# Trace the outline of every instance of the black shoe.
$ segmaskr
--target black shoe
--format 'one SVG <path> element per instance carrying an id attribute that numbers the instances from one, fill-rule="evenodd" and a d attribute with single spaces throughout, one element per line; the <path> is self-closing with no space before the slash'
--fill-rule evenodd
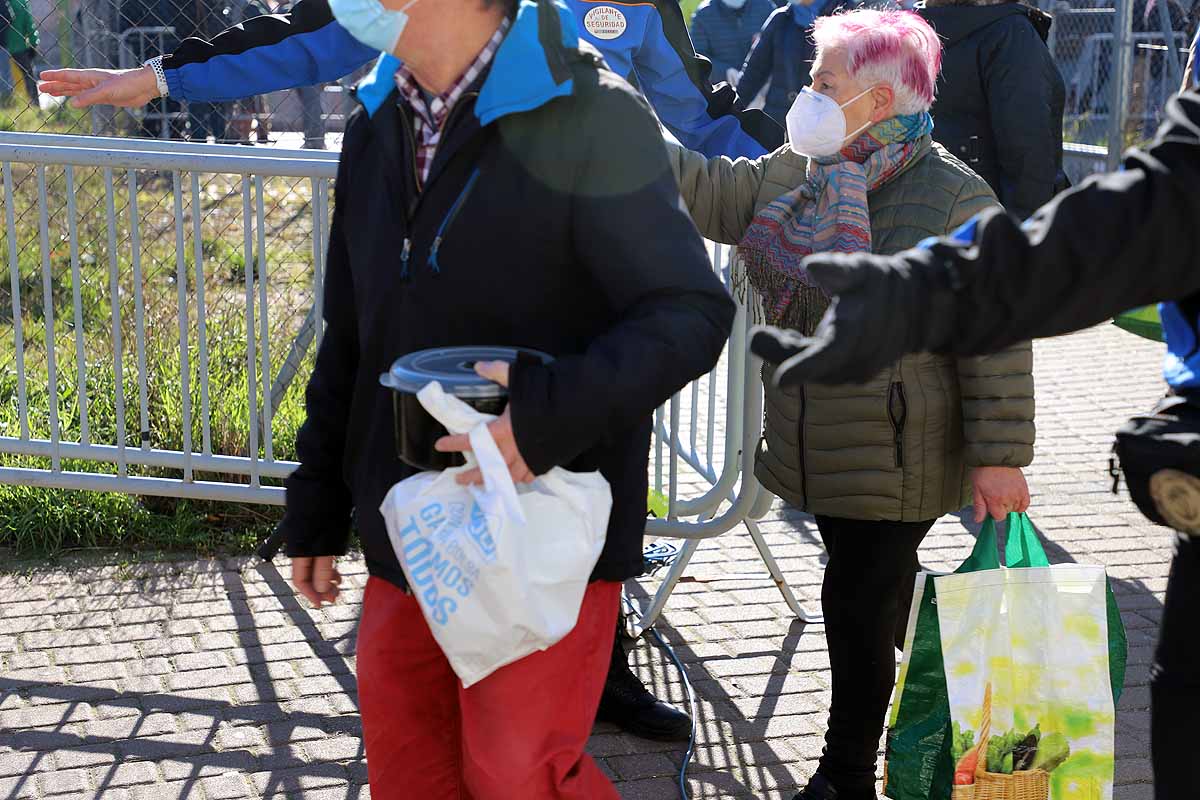
<path id="1" fill-rule="evenodd" d="M 858 794 L 851 794 L 840 792 L 819 770 L 810 780 L 807 786 L 793 797 L 793 800 L 877 800 L 874 789 Z"/>
<path id="2" fill-rule="evenodd" d="M 643 738 L 664 741 L 687 741 L 691 736 L 692 720 L 688 714 L 665 702 L 659 700 L 650 693 L 629 668 L 623 648 L 618 640 L 614 645 L 614 652 L 597 715 L 599 721 L 612 722 L 626 732 Z"/>

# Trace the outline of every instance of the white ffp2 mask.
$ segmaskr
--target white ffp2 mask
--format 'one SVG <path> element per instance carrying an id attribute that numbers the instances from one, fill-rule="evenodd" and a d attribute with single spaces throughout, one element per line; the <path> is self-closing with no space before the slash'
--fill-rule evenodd
<path id="1" fill-rule="evenodd" d="M 841 105 L 826 95 L 814 91 L 806 86 L 798 95 L 786 115 L 786 125 L 792 150 L 799 154 L 811 157 L 821 157 L 833 155 L 841 150 L 847 138 L 845 113 L 842 109 L 872 91 L 867 89 Z M 848 136 L 854 136 L 871 125 L 869 121 Z"/>

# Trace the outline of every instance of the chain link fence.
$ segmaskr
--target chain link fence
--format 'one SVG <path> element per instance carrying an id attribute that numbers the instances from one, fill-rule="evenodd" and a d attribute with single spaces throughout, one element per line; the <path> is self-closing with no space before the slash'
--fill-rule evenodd
<path id="1" fill-rule="evenodd" d="M 1107 148 L 1114 142 L 1119 150 L 1146 142 L 1158 127 L 1166 100 L 1181 86 L 1189 46 L 1200 19 L 1200 0 L 1047 0 L 1041 7 L 1055 17 L 1048 44 L 1065 82 L 1067 91 L 1063 141 L 1084 145 L 1095 145 Z"/>
<path id="2" fill-rule="evenodd" d="M 264 486 L 278 478 L 269 465 L 294 458 L 295 435 L 303 419 L 303 390 L 319 335 L 313 314 L 327 230 L 331 178 L 335 165 L 329 159 L 284 161 L 239 157 L 246 149 L 173 143 L 171 151 L 130 153 L 133 142 L 92 137 L 47 137 L 34 144 L 21 134 L 1 134 L 4 252 L 9 276 L 0 283 L 0 436 L 5 450 L 0 469 L 57 469 L 58 442 L 66 442 L 64 468 L 148 478 L 178 478 L 183 468 L 163 454 L 197 453 L 198 480 L 223 480 L 221 456 L 265 461 Z M 126 448 L 121 455 L 96 464 L 95 447 Z M 165 166 L 171 156 L 197 161 L 186 171 Z M 199 169 L 200 163 L 219 164 L 210 172 Z"/>
<path id="3" fill-rule="evenodd" d="M 7 49 L 0 72 L 0 130 L 125 136 L 325 149 L 338 149 L 346 117 L 353 107 L 348 92 L 358 74 L 327 85 L 300 88 L 232 102 L 192 103 L 167 97 L 140 109 L 99 108 L 76 114 L 47 96 L 36 96 L 35 75 L 45 68 L 70 67 L 126 69 L 139 66 L 150 57 L 171 52 L 182 39 L 192 36 L 211 38 L 228 27 L 259 15 L 287 12 L 291 2 L 274 0 L 3 0 L 11 8 L 9 29 L 0 44 Z M 21 22 L 26 12 L 37 38 L 25 31 Z"/>
<path id="4" fill-rule="evenodd" d="M 323 237 L 313 224 L 329 210 L 328 182 L 281 176 L 258 177 L 250 192 L 255 208 L 247 209 L 244 181 L 231 174 L 193 172 L 182 177 L 158 169 L 44 168 L 15 162 L 5 165 L 1 249 L 11 277 L 0 294 L 0 437 L 75 438 L 105 440 L 136 448 L 179 451 L 183 445 L 179 394 L 184 366 L 169 331 L 180 322 L 175 300 L 182 257 L 190 291 L 204 294 L 212 424 L 196 414 L 188 432 L 199 452 L 262 457 L 290 458 L 302 412 L 302 390 L 312 361 L 315 252 Z M 1 0 L 9 5 L 13 22 L 26 2 L 37 36 L 36 57 L 17 52 L 23 37 L 8 35 L 0 73 L 0 131 L 48 133 L 47 144 L 78 147 L 70 135 L 121 137 L 96 146 L 129 147 L 129 138 L 154 138 L 142 147 L 185 152 L 206 141 L 253 146 L 224 148 L 223 156 L 281 153 L 290 148 L 338 150 L 353 80 L 268 95 L 236 103 L 188 103 L 166 98 L 141 109 L 100 108 L 81 111 L 37 93 L 32 76 L 50 67 L 130 68 L 171 49 L 185 36 L 209 37 L 252 16 L 286 10 L 288 6 L 233 0 Z M 260 294 L 261 342 L 266 351 L 256 414 L 247 407 L 245 295 L 248 280 Z M 52 351 L 38 335 L 47 324 L 48 310 L 62 357 L 69 363 L 78 355 L 87 370 L 64 370 L 57 381 L 58 404 L 40 396 L 51 390 Z M 192 345 L 192 391 L 199 409 L 199 319 L 194 310 L 185 322 Z M 42 467 L 44 458 L 10 455 L 0 459 L 0 467 Z M 129 464 L 130 474 L 159 475 L 162 469 Z M 123 375 L 111 364 L 115 347 L 126 367 Z M 178 249 L 182 217 L 188 220 L 183 250 Z M 118 385 L 128 413 L 112 402 Z M 50 416 L 45 409 L 60 406 L 63 413 Z M 90 416 L 80 412 L 91 395 Z"/>

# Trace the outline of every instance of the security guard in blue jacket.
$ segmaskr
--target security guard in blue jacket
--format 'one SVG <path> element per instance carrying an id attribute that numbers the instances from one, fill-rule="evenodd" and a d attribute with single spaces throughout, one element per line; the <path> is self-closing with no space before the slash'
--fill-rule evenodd
<path id="1" fill-rule="evenodd" d="M 327 0 L 299 0 L 288 13 L 253 18 L 208 40 L 188 38 L 171 54 L 151 59 L 144 70 L 55 70 L 42 73 L 43 92 L 79 97 L 76 105 L 110 104 L 135 107 L 161 95 L 191 101 L 219 102 L 334 81 L 351 73 L 377 58 L 380 54 L 352 37 L 334 18 Z M 662 123 L 681 144 L 706 155 L 756 158 L 781 146 L 784 140 L 783 129 L 759 110 L 736 111 L 737 93 L 727 84 L 710 84 L 711 63 L 694 50 L 677 1 L 619 2 L 612 0 L 560 0 L 574 12 L 582 38 L 598 49 L 612 70 L 640 88 Z"/>

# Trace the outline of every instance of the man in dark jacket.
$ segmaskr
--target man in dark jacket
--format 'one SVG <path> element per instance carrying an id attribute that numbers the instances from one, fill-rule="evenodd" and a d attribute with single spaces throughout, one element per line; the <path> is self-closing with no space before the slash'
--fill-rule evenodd
<path id="1" fill-rule="evenodd" d="M 583 751 L 605 681 L 622 581 L 641 573 L 652 412 L 675 392 L 715 364 L 730 330 L 734 309 L 679 198 L 656 121 L 642 98 L 579 39 L 573 15 L 550 0 L 524 0 L 511 18 L 493 0 L 445 0 L 409 6 L 409 25 L 355 93 L 363 107 L 349 122 L 337 179 L 323 307 L 328 325 L 307 390 L 307 419 L 296 441 L 300 466 L 289 478 L 283 529 L 297 587 L 317 604 L 337 593 L 332 558 L 345 552 L 354 520 L 370 572 L 357 647 L 360 703 L 372 789 L 381 797 L 616 798 L 612 786 Z M 519 660 L 463 690 L 431 636 L 397 562 L 378 507 L 391 486 L 413 473 L 393 454 L 391 400 L 378 380 L 397 356 L 425 348 L 482 343 L 509 344 L 550 353 L 553 364 L 518 361 L 511 371 L 509 408 L 490 428 L 516 478 L 557 467 L 602 473 L 612 486 L 613 506 L 607 537 L 573 633 L 554 647 Z M 357 36 L 371 36 L 369 18 L 340 20 Z"/>
<path id="2" fill-rule="evenodd" d="M 161 96 L 198 101 L 222 100 L 338 79 L 380 56 L 378 50 L 356 40 L 333 16 L 327 0 L 298 0 L 287 13 L 251 19 L 208 40 L 195 38 L 184 41 L 172 54 L 154 59 L 140 70 L 60 70 L 43 73 L 43 90 L 53 94 L 79 95 L 83 105 L 110 103 L 134 107 Z M 661 122 L 684 144 L 703 153 L 755 158 L 783 144 L 783 130 L 760 111 L 731 113 L 735 94 L 728 86 L 713 87 L 708 81 L 709 61 L 694 54 L 677 0 L 663 0 L 618 8 L 619 15 L 593 16 L 596 5 L 585 0 L 569 0 L 581 38 L 598 48 L 610 67 L 622 75 L 634 74 Z M 600 709 L 601 718 L 639 736 L 658 739 L 688 739 L 692 721 L 686 713 L 652 696 L 632 673 L 620 641 L 613 646 L 611 670 Z M 614 146 L 625 147 L 623 137 L 614 137 Z M 625 14 L 636 15 L 636 25 Z"/>
<path id="3" fill-rule="evenodd" d="M 836 298 L 813 339 L 766 329 L 755 334 L 752 348 L 769 361 L 783 364 L 775 375 L 783 385 L 812 381 L 839 383 L 863 379 L 905 353 L 924 351 L 960 355 L 990 353 L 1023 339 L 1060 335 L 1099 323 L 1126 309 L 1159 301 L 1168 348 L 1165 374 L 1173 392 L 1194 400 L 1200 384 L 1200 161 L 1200 36 L 1196 40 L 1189 69 L 1191 87 L 1167 104 L 1166 120 L 1147 151 L 1129 151 L 1121 172 L 1092 178 L 1043 207 L 1021 227 L 1004 213 L 983 214 L 948 240 L 937 240 L 893 256 L 818 256 L 805 260 L 811 275 Z M 1196 635 L 1200 609 L 1200 530 L 1179 536 L 1170 574 L 1152 677 L 1152 752 L 1156 800 L 1192 800 L 1200 796 L 1200 778 L 1189 737 L 1179 735 L 1200 719 L 1200 639 Z M 1200 501 L 1200 480 L 1186 475 L 1180 497 L 1193 511 Z"/>
<path id="4" fill-rule="evenodd" d="M 944 57 L 934 106 L 935 138 L 988 182 L 1006 208 L 1022 220 L 1053 197 L 1062 172 L 1062 132 L 1065 98 L 1065 84 L 1045 44 L 1051 25 L 1050 15 L 1021 3 L 984 0 L 928 0 L 920 12 L 945 41 Z"/>
<path id="5" fill-rule="evenodd" d="M 777 7 L 772 0 L 706 0 L 696 9 L 691 22 L 691 35 L 696 51 L 712 60 L 712 71 L 709 79 L 714 83 L 725 81 L 736 88 L 742 67 L 766 20 Z"/>

